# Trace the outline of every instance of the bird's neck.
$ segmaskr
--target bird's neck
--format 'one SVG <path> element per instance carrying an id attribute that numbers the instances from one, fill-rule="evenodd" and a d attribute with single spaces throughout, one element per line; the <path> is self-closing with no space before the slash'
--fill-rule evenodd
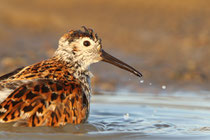
<path id="1" fill-rule="evenodd" d="M 72 75 L 77 79 L 79 80 L 82 86 L 83 91 L 85 94 L 88 100 L 89 103 L 90 99 L 90 96 L 92 91 L 91 86 L 91 81 L 92 73 L 88 70 L 90 69 L 84 69 L 81 65 L 76 62 L 72 64 L 67 64 L 68 68 L 69 66 L 72 71 L 73 69 L 73 71 Z"/>
<path id="2" fill-rule="evenodd" d="M 59 61 L 64 64 L 65 67 L 69 69 L 69 72 L 76 78 L 74 79 L 78 79 L 81 83 L 88 83 L 90 86 L 90 79 L 92 76 L 91 72 L 89 70 L 89 65 L 83 63 L 83 59 L 77 56 L 76 58 L 74 54 L 69 50 L 62 49 L 58 48 L 55 53 L 53 57 L 56 61 Z"/>
<path id="3" fill-rule="evenodd" d="M 89 70 L 89 68 L 85 68 L 80 65 L 81 64 L 76 61 L 72 61 L 68 60 L 69 61 L 64 61 L 64 59 L 59 56 L 55 56 L 51 59 L 54 59 L 54 61 L 58 61 L 58 62 L 63 64 L 68 70 L 71 75 L 77 80 L 79 81 L 82 87 L 84 93 L 85 93 L 88 100 L 89 102 L 90 98 L 90 95 L 92 91 L 91 86 L 91 82 L 90 80 L 92 76 L 92 74 Z"/>
<path id="4" fill-rule="evenodd" d="M 82 80 L 84 76 L 87 77 L 91 78 L 92 76 L 91 72 L 89 70 L 89 65 L 88 67 L 83 65 L 78 61 L 73 61 L 72 58 L 68 58 L 66 57 L 64 58 L 58 55 L 56 55 L 51 58 L 55 60 L 53 61 L 58 61 L 58 62 L 63 64 L 67 69 L 69 69 L 70 74 L 71 74 L 77 79 L 78 79 Z"/>

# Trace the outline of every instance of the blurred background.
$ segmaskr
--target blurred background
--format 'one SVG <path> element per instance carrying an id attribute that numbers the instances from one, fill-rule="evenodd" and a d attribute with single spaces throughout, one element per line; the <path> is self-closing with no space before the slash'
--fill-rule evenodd
<path id="1" fill-rule="evenodd" d="M 90 68 L 95 76 L 92 81 L 95 93 L 100 93 L 100 91 L 121 91 L 144 92 L 148 91 L 157 92 L 164 90 L 170 91 L 183 90 L 210 90 L 210 76 L 210 13 L 210 0 L 184 0 L 180 1 L 164 0 L 154 0 L 150 1 L 144 0 L 93 0 L 89 1 L 85 0 L 62 0 L 58 1 L 54 0 L 0 0 L 0 75 L 4 74 L 18 67 L 29 65 L 47 58 L 51 57 L 57 46 L 59 38 L 66 32 L 71 29 L 79 29 L 84 25 L 93 29 L 102 38 L 103 48 L 108 52 L 114 56 L 135 67 L 143 73 L 144 77 L 140 79 L 133 75 L 109 64 L 103 62 L 95 64 Z"/>

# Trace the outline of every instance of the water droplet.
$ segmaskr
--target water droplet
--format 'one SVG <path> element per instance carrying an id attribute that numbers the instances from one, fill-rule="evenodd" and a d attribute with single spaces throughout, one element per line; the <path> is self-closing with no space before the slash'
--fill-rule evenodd
<path id="1" fill-rule="evenodd" d="M 162 89 L 166 89 L 167 88 L 166 85 L 162 85 Z"/>
<path id="2" fill-rule="evenodd" d="M 144 80 L 140 80 L 140 83 L 144 83 Z"/>
<path id="3" fill-rule="evenodd" d="M 124 114 L 124 118 L 125 120 L 129 119 L 129 113 L 125 113 L 127 114 Z"/>

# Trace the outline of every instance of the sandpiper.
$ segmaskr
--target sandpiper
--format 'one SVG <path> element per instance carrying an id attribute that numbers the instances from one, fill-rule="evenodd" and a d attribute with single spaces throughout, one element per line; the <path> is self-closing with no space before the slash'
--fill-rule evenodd
<path id="1" fill-rule="evenodd" d="M 90 79 L 92 74 L 89 70 L 90 64 L 102 61 L 110 63 L 128 71 L 140 77 L 142 76 L 142 74 L 130 66 L 105 52 L 102 48 L 101 39 L 89 28 L 83 27 L 83 30 L 72 30 L 65 34 L 60 38 L 58 48 L 52 57 L 46 60 L 25 67 L 19 68 L 10 73 L 4 75 L 0 77 L 0 122 L 5 123 L 14 122 L 13 126 L 27 126 L 31 127 L 42 126 L 62 126 L 68 123 L 75 124 L 84 123 L 87 119 L 89 114 L 90 96 L 91 92 Z"/>

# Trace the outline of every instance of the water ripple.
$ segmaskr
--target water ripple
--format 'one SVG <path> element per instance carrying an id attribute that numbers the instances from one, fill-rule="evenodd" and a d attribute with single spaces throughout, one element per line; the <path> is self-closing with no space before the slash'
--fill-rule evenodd
<path id="1" fill-rule="evenodd" d="M 210 139 L 210 112 L 208 108 L 210 107 L 210 99 L 202 96 L 186 96 L 189 98 L 181 97 L 163 97 L 155 97 L 150 95 L 132 96 L 134 97 L 128 96 L 120 96 L 119 100 L 115 97 L 111 96 L 107 97 L 101 95 L 94 98 L 91 108 L 90 116 L 87 123 L 78 125 L 67 125 L 63 127 L 56 128 L 48 127 L 29 128 L 23 127 L 16 128 L 9 124 L 0 124 L 0 139 L 17 139 L 17 137 L 23 139 L 54 139 L 58 138 L 67 139 L 70 137 L 73 139 L 92 139 L 90 140 L 99 139 L 101 140 L 106 139 L 115 139 L 119 140 L 126 139 L 136 139 L 143 138 L 148 140 L 153 138 L 167 140 L 172 138 L 183 139 L 195 139 L 199 138 L 206 139 Z M 200 106 L 197 102 L 195 107 L 191 102 L 201 101 Z M 115 98 L 116 103 L 112 103 Z M 142 99 L 137 102 L 138 98 Z M 149 104 L 145 103 L 147 100 Z M 129 102 L 124 102 L 125 100 Z"/>

